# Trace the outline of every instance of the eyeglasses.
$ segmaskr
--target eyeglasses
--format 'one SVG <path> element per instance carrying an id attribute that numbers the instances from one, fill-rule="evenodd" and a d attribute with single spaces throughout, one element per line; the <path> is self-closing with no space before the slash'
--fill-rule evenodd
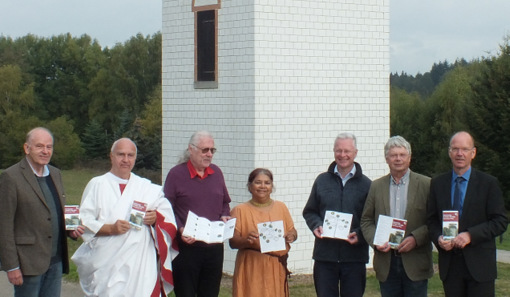
<path id="1" fill-rule="evenodd" d="M 387 157 L 391 159 L 398 159 L 396 158 L 404 159 L 408 157 L 410 155 L 407 153 L 396 153 L 392 154 L 388 154 Z"/>
<path id="2" fill-rule="evenodd" d="M 344 150 L 338 149 L 340 150 L 334 150 L 334 153 L 339 154 L 343 154 L 341 153 L 348 155 L 354 152 L 350 150 Z"/>
<path id="3" fill-rule="evenodd" d="M 475 148 L 464 148 L 450 147 L 449 150 L 452 153 L 457 153 L 461 152 L 465 154 L 466 154 L 474 149 Z"/>
<path id="4" fill-rule="evenodd" d="M 200 150 L 201 150 L 202 153 L 205 154 L 210 151 L 211 153 L 212 154 L 216 154 L 214 153 L 218 150 L 217 149 L 213 147 L 214 148 L 201 148 L 193 144 L 190 144 L 193 146 Z"/>

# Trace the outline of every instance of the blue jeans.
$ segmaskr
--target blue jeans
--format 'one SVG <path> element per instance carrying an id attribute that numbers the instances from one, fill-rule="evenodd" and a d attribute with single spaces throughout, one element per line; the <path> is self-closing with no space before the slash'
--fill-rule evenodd
<path id="1" fill-rule="evenodd" d="M 331 262 L 315 261 L 313 269 L 313 275 L 316 292 L 318 297 L 329 297 L 333 296 L 352 297 L 360 297 L 364 294 L 366 282 L 366 267 L 365 263 L 359 262 L 341 263 Z"/>
<path id="2" fill-rule="evenodd" d="M 60 296 L 61 291 L 62 273 L 62 262 L 56 262 L 58 263 L 51 264 L 48 270 L 44 274 L 36 276 L 23 276 L 23 284 L 20 286 L 14 286 L 14 297 L 53 297 Z"/>
<path id="3" fill-rule="evenodd" d="M 384 282 L 380 282 L 381 296 L 384 297 L 427 297 L 427 291 L 428 281 L 427 279 L 419 281 L 413 281 L 409 279 L 404 269 L 401 256 L 396 255 L 392 253 L 391 258 L 391 264 L 389 274 L 387 280 Z"/>

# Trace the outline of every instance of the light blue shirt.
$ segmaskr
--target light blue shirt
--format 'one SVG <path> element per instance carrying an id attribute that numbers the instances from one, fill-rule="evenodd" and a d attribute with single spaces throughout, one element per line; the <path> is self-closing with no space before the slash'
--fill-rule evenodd
<path id="1" fill-rule="evenodd" d="M 334 173 L 340 177 L 342 181 L 343 186 L 345 186 L 346 182 L 355 175 L 356 171 L 356 167 L 354 164 L 350 172 L 344 177 L 343 178 L 338 170 L 337 165 L 334 168 Z"/>
<path id="2" fill-rule="evenodd" d="M 470 177 L 471 171 L 471 167 L 461 176 L 465 179 L 460 183 L 460 194 L 461 200 L 460 205 L 461 203 L 460 211 L 459 215 L 463 214 L 462 213 L 463 206 L 468 184 Z M 452 169 L 451 195 L 451 204 L 453 207 L 454 201 L 454 194 L 456 183 L 456 178 L 460 175 L 457 175 Z"/>
<path id="3" fill-rule="evenodd" d="M 39 176 L 35 169 L 33 167 L 29 159 L 27 157 L 27 162 L 28 162 L 31 168 L 35 175 L 41 177 L 45 177 L 49 175 L 49 170 L 47 165 L 44 165 L 43 174 L 42 176 Z"/>

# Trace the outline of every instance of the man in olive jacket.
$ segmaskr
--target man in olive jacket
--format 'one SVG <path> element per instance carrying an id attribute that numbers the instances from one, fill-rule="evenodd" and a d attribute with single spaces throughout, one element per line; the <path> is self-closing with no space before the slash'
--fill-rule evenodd
<path id="1" fill-rule="evenodd" d="M 314 265 L 313 272 L 315 289 L 318 297 L 340 296 L 361 297 L 364 293 L 366 282 L 366 264 L 368 260 L 368 245 L 361 233 L 360 226 L 360 218 L 371 181 L 362 172 L 361 166 L 354 162 L 357 152 L 355 135 L 348 133 L 342 133 L 335 139 L 334 150 L 335 161 L 330 165 L 327 172 L 322 173 L 316 178 L 308 201 L 303 211 L 303 215 L 308 226 L 315 236 L 315 243 L 313 253 Z M 349 236 L 347 240 L 323 237 L 323 224 L 326 210 L 352 214 L 352 222 Z M 338 288 L 340 282 L 340 293 Z"/>
<path id="2" fill-rule="evenodd" d="M 32 130 L 28 133 L 24 149 L 26 157 L 16 164 L 5 170 L 0 176 L 0 260 L 2 267 L 7 273 L 9 282 L 14 285 L 15 296 L 32 297 L 51 297 L 60 296 L 62 272 L 67 273 L 69 268 L 64 215 L 65 196 L 60 171 L 55 167 L 48 165 L 53 152 L 53 137 L 47 129 L 39 127 Z M 72 236 L 76 238 L 77 234 L 73 232 Z"/>
<path id="3" fill-rule="evenodd" d="M 426 223 L 426 211 L 430 182 L 430 178 L 413 172 L 409 168 L 411 157 L 411 146 L 403 137 L 395 136 L 388 140 L 385 146 L 385 157 L 391 173 L 372 182 L 361 220 L 361 228 L 366 239 L 374 250 L 374 258 L 373 263 L 376 276 L 380 283 L 381 295 L 385 297 L 402 296 L 427 297 L 428 279 L 433 275 L 432 256 L 432 247 Z M 384 245 L 373 245 L 379 214 L 407 220 L 407 226 L 405 232 L 404 239 L 396 249 L 391 249 L 387 241 Z"/>

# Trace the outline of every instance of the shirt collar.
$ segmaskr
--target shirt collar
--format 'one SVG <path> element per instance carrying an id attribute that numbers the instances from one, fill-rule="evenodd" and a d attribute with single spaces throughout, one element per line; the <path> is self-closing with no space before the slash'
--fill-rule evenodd
<path id="1" fill-rule="evenodd" d="M 27 157 L 26 159 L 31 168 L 33 172 L 36 176 L 41 177 L 45 177 L 49 175 L 49 170 L 47 165 L 44 165 L 43 173 L 42 176 L 39 176 L 38 174 L 32 165 L 29 159 Z"/>
<path id="2" fill-rule="evenodd" d="M 190 178 L 192 179 L 198 176 L 200 179 L 204 179 L 209 175 L 214 173 L 214 171 L 210 166 L 206 167 L 204 171 L 204 175 L 202 176 L 199 175 L 196 170 L 192 164 L 190 160 L 189 159 L 187 163 L 187 167 L 188 169 L 190 174 Z"/>
<path id="3" fill-rule="evenodd" d="M 462 175 L 459 176 L 461 176 L 467 181 L 469 181 L 470 175 L 472 170 L 471 165 L 468 170 Z M 456 179 L 459 175 L 456 174 L 455 171 L 452 170 L 452 181 L 455 181 Z"/>
<path id="4" fill-rule="evenodd" d="M 350 177 L 354 176 L 356 172 L 356 167 L 354 163 L 353 166 L 349 173 L 342 179 L 344 179 L 348 177 Z M 334 173 L 340 177 L 342 178 L 340 172 L 338 171 L 338 167 L 335 163 L 334 169 Z"/>
<path id="5" fill-rule="evenodd" d="M 391 178 L 391 183 L 395 185 L 401 184 L 402 185 L 406 185 L 409 179 L 410 171 L 410 169 L 408 169 L 404 175 L 400 180 L 399 183 L 396 183 L 395 179 L 390 174 Z"/>

